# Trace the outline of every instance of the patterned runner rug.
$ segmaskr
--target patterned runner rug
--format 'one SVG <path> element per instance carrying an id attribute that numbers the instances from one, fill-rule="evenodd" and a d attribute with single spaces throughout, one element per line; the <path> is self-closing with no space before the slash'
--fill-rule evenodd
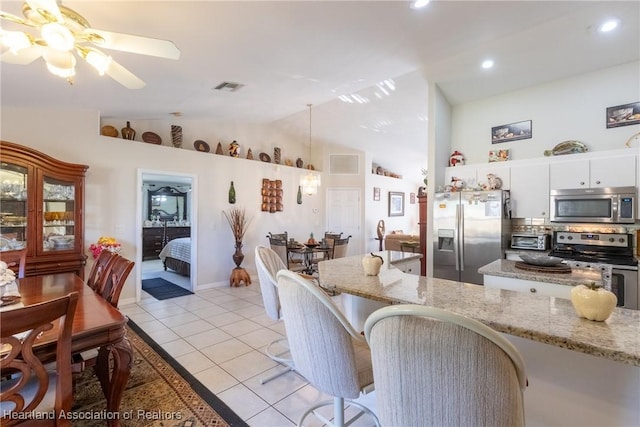
<path id="1" fill-rule="evenodd" d="M 134 359 L 131 373 L 118 414 L 122 426 L 131 427 L 140 427 L 161 426 L 165 427 L 228 426 L 248 426 L 244 421 L 161 348 L 136 325 L 130 320 L 127 329 L 127 334 L 134 350 Z M 106 420 L 111 414 L 106 413 L 106 402 L 98 381 L 91 368 L 77 375 L 74 396 L 72 425 L 81 427 L 106 426 Z"/>

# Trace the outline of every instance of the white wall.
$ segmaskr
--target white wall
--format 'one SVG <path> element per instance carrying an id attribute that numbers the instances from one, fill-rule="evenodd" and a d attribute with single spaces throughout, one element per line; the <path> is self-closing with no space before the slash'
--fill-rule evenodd
<path id="1" fill-rule="evenodd" d="M 251 124 L 221 123 L 205 120 L 132 121 L 131 126 L 137 131 L 136 142 L 99 135 L 101 126 L 109 124 L 121 129 L 127 121 L 100 117 L 99 112 L 83 110 L 48 110 L 26 109 L 3 106 L 0 117 L 2 124 L 0 138 L 33 148 L 63 161 L 88 165 L 85 201 L 85 249 L 103 235 L 115 236 L 123 245 L 123 254 L 131 259 L 136 259 L 140 231 L 137 226 L 138 199 L 145 201 L 147 197 L 140 197 L 137 180 L 139 170 L 173 174 L 195 175 L 197 212 L 191 212 L 191 220 L 197 224 L 197 286 L 227 282 L 234 264 L 231 257 L 234 251 L 232 234 L 222 212 L 232 206 L 228 204 L 229 181 L 234 181 L 237 201 L 235 206 L 244 207 L 253 219 L 244 242 L 245 259 L 242 265 L 253 274 L 255 270 L 253 252 L 255 245 L 267 243 L 266 233 L 287 231 L 293 238 L 302 239 L 310 234 L 321 235 L 326 231 L 325 192 L 328 187 L 349 187 L 364 188 L 364 175 L 369 176 L 371 160 L 362 152 L 338 146 L 313 148 L 313 162 L 320 171 L 329 154 L 359 154 L 361 162 L 358 176 L 330 175 L 323 171 L 321 192 L 315 196 L 303 195 L 303 204 L 297 205 L 296 199 L 301 169 L 245 159 L 247 149 L 251 147 L 256 160 L 262 150 L 273 156 L 273 147 L 281 146 L 283 159 L 300 157 L 308 164 L 308 145 L 291 136 L 288 128 L 280 123 L 272 126 Z M 363 223 L 370 222 L 367 218 L 386 217 L 386 195 L 388 191 L 407 191 L 405 215 L 389 224 L 389 229 L 401 228 L 408 229 L 417 223 L 417 205 L 409 204 L 409 191 L 417 192 L 417 185 L 382 177 L 388 184 L 381 184 L 383 197 L 380 204 L 380 211 L 363 209 Z M 262 178 L 283 180 L 284 196 L 284 213 L 260 213 Z M 233 138 L 241 144 L 241 159 L 213 154 L 219 138 L 225 148 Z M 183 126 L 183 149 L 177 149 L 171 146 L 170 124 Z M 132 272 L 122 293 L 122 301 L 134 299 L 137 269 Z M 139 141 L 144 131 L 159 133 L 164 145 L 149 144 Z M 209 143 L 212 153 L 201 153 L 193 149 L 194 139 L 203 139 Z M 365 247 L 367 232 L 375 233 L 375 225 L 363 227 L 362 243 Z M 88 269 L 93 261 L 89 258 Z"/>
<path id="2" fill-rule="evenodd" d="M 551 149 L 560 142 L 567 140 L 577 140 L 586 144 L 591 151 L 597 151 L 622 148 L 629 137 L 640 130 L 640 125 L 606 129 L 605 116 L 607 107 L 640 101 L 640 61 L 626 64 L 493 97 L 469 103 L 454 106 L 452 110 L 452 123 L 451 150 L 459 150 L 464 154 L 468 163 L 487 163 L 489 149 L 511 149 L 511 159 L 524 159 L 542 157 L 544 150 Z M 510 142 L 491 144 L 491 128 L 497 126 L 532 119 L 532 138 Z"/>
<path id="3" fill-rule="evenodd" d="M 195 175 L 197 179 L 198 197 L 198 211 L 192 219 L 198 223 L 198 256 L 197 269 L 198 285 L 227 281 L 234 264 L 231 257 L 234 251 L 233 237 L 222 211 L 229 208 L 228 190 L 231 179 L 235 183 L 237 198 L 236 206 L 244 207 L 253 219 L 244 243 L 245 260 L 242 265 L 254 273 L 253 248 L 258 244 L 266 244 L 266 232 L 288 231 L 292 237 L 302 238 L 312 232 L 319 234 L 324 232 L 324 202 L 322 197 L 304 195 L 302 205 L 296 204 L 297 187 L 301 173 L 300 169 L 217 155 L 108 137 L 99 136 L 100 120 L 96 111 L 71 111 L 22 109 L 3 107 L 1 115 L 2 127 L 1 139 L 32 147 L 60 160 L 88 165 L 85 201 L 85 249 L 103 235 L 112 235 L 122 242 L 124 255 L 132 259 L 136 256 L 138 235 L 136 211 L 140 188 L 136 188 L 138 169 Z M 284 195 L 284 213 L 260 213 L 260 190 L 263 178 L 283 179 Z M 122 295 L 123 301 L 134 297 L 135 270 L 127 282 Z M 277 139 L 265 127 L 261 133 L 268 139 Z M 310 215 L 314 208 L 318 208 L 317 220 L 309 221 Z M 238 140 L 242 140 L 244 135 L 238 127 Z"/>

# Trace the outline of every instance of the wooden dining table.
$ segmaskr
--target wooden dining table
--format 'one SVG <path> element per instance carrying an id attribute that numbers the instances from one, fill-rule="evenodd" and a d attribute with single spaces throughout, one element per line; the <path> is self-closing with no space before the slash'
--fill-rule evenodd
<path id="1" fill-rule="evenodd" d="M 18 290 L 21 298 L 18 303 L 1 307 L 2 311 L 16 309 L 64 296 L 74 291 L 80 293 L 73 321 L 71 350 L 73 354 L 98 348 L 98 359 L 94 368 L 107 402 L 107 426 L 120 426 L 119 406 L 130 374 L 133 358 L 133 351 L 130 343 L 126 336 L 127 317 L 96 293 L 78 276 L 72 273 L 57 274 L 25 277 L 17 280 Z M 53 328 L 40 336 L 34 349 L 39 359 L 46 363 L 55 360 L 58 327 L 55 323 Z"/>

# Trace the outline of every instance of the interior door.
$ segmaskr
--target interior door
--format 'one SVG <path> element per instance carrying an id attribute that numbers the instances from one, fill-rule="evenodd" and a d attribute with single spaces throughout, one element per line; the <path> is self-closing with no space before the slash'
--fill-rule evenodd
<path id="1" fill-rule="evenodd" d="M 347 254 L 348 256 L 360 254 L 362 252 L 361 219 L 361 193 L 359 189 L 351 189 L 338 188 L 327 190 L 327 229 L 324 231 L 335 232 L 342 232 L 344 237 L 351 235 L 348 246 Z"/>
<path id="2" fill-rule="evenodd" d="M 146 221 L 150 220 L 149 207 L 149 196 L 148 189 L 160 188 L 165 186 L 174 187 L 187 194 L 185 211 L 188 217 L 184 219 L 190 227 L 191 243 L 191 271 L 189 277 L 179 275 L 171 271 L 165 272 L 158 260 L 151 261 L 142 259 L 143 245 L 141 237 L 138 245 L 137 264 L 142 267 L 137 270 L 140 275 L 137 281 L 139 287 L 143 278 L 160 277 L 173 283 L 186 288 L 192 291 L 196 290 L 197 255 L 196 228 L 197 215 L 195 210 L 196 194 L 195 177 L 191 175 L 158 171 L 139 171 L 139 184 L 140 193 L 138 199 L 138 216 L 137 220 L 139 224 L 140 236 Z M 137 289 L 137 299 L 140 300 L 141 289 Z M 172 275 L 172 277 L 164 277 Z"/>

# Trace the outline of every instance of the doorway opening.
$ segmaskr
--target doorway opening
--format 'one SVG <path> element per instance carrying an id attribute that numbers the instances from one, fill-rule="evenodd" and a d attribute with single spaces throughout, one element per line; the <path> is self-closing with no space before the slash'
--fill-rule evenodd
<path id="1" fill-rule="evenodd" d="M 140 267 L 137 271 L 136 301 L 142 299 L 142 280 L 160 278 L 195 293 L 197 255 L 196 246 L 197 213 L 196 177 L 192 175 L 162 171 L 139 170 L 138 177 L 137 227 L 138 232 L 137 253 L 137 263 Z"/>

